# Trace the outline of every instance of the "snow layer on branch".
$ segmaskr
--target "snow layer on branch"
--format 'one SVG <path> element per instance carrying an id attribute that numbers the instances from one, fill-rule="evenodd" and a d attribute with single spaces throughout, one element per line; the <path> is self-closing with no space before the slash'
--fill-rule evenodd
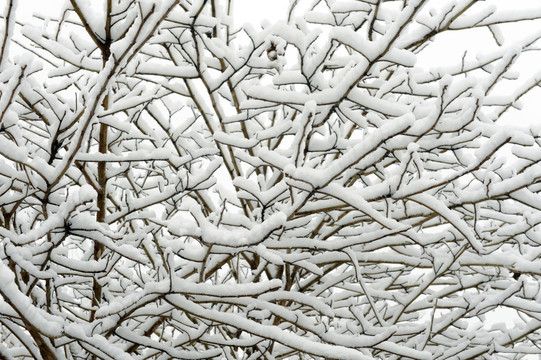
<path id="1" fill-rule="evenodd" d="M 410 107 L 406 105 L 396 102 L 387 101 L 383 99 L 379 99 L 371 96 L 366 92 L 362 90 L 358 89 L 354 89 L 348 94 L 348 99 L 356 103 L 361 106 L 389 116 L 398 117 L 406 115 L 410 112 Z"/>
<path id="2" fill-rule="evenodd" d="M 191 359 L 203 359 L 216 358 L 222 356 L 222 350 L 220 349 L 199 350 L 193 351 L 180 350 L 169 344 L 152 340 L 148 337 L 142 336 L 135 333 L 130 329 L 125 327 L 119 327 L 115 329 L 115 333 L 122 338 L 131 342 L 132 343 L 145 347 L 159 350 L 173 358 L 184 359 L 188 360 Z"/>
<path id="3" fill-rule="evenodd" d="M 354 166 L 367 155 L 377 149 L 381 144 L 395 136 L 407 130 L 413 124 L 414 120 L 413 115 L 408 113 L 398 118 L 388 121 L 376 131 L 372 133 L 370 137 L 356 145 L 341 157 L 331 163 L 324 169 L 316 169 L 301 167 L 296 168 L 292 165 L 288 165 L 284 170 L 287 175 L 294 179 L 302 180 L 315 188 L 319 188 L 326 185 L 333 179 L 337 177 L 346 170 Z M 260 154 L 265 161 L 271 153 Z M 270 158 L 268 162 L 273 162 Z"/>
<path id="4" fill-rule="evenodd" d="M 321 356 L 347 360 L 367 360 L 373 358 L 364 355 L 359 351 L 354 349 L 311 341 L 306 337 L 302 337 L 296 334 L 285 331 L 276 326 L 262 325 L 256 322 L 235 314 L 222 312 L 212 309 L 208 309 L 188 300 L 184 296 L 171 295 L 166 297 L 172 302 L 181 308 L 193 314 L 222 323 L 230 324 L 232 326 L 258 336 L 272 339 L 280 343 L 293 348 L 298 349 L 306 353 Z M 363 347 L 362 341 L 359 341 L 358 347 Z"/>
<path id="5" fill-rule="evenodd" d="M 32 304 L 30 298 L 20 291 L 14 281 L 15 277 L 10 268 L 0 261 L 0 294 L 17 313 L 27 322 L 42 334 L 52 337 L 60 337 L 63 332 L 63 318 L 52 315 L 43 310 L 38 308 Z"/>
<path id="6" fill-rule="evenodd" d="M 458 216 L 458 213 L 451 211 L 444 203 L 428 193 L 422 193 L 409 197 L 413 200 L 433 210 L 445 219 L 462 234 L 474 249 L 479 253 L 483 253 L 484 251 L 482 245 L 477 241 L 476 237 L 466 222 Z"/>
<path id="7" fill-rule="evenodd" d="M 196 283 L 177 277 L 173 278 L 173 286 L 172 291 L 188 295 L 203 295 L 223 297 L 254 296 L 278 289 L 282 286 L 282 281 L 278 279 L 273 279 L 267 282 L 240 284 L 214 284 Z"/>
<path id="8" fill-rule="evenodd" d="M 137 66 L 136 73 L 142 75 L 158 75 L 167 77 L 184 78 L 192 78 L 198 76 L 197 69 L 191 66 L 177 66 L 169 65 L 146 63 L 142 63 Z"/>
<path id="9" fill-rule="evenodd" d="M 90 152 L 77 154 L 76 159 L 77 161 L 94 162 L 113 162 L 146 161 L 167 161 L 173 158 L 179 159 L 179 157 L 173 157 L 170 149 L 166 148 L 161 148 L 159 149 L 155 149 L 151 151 L 144 150 L 132 151 L 128 153 L 119 155 L 112 153 L 106 153 L 106 154 L 97 152 L 93 153 Z"/>
<path id="10" fill-rule="evenodd" d="M 216 141 L 224 144 L 233 146 L 241 148 L 252 148 L 258 143 L 258 139 L 248 139 L 242 136 L 230 134 L 225 133 L 221 131 L 216 131 L 213 135 L 213 137 Z"/>
<path id="11" fill-rule="evenodd" d="M 220 245 L 228 247 L 240 247 L 254 245 L 258 244 L 266 239 L 275 231 L 283 227 L 286 221 L 286 216 L 283 212 L 278 212 L 272 215 L 262 223 L 256 224 L 249 230 L 240 228 L 236 229 L 218 228 L 207 219 L 201 212 L 198 206 L 194 206 L 189 210 L 196 220 L 200 231 L 201 241 L 206 244 L 211 245 Z M 171 231 L 175 234 L 174 227 Z"/>
<path id="12" fill-rule="evenodd" d="M 101 66 L 101 62 L 88 56 L 85 51 L 78 54 L 74 53 L 68 46 L 64 46 L 60 41 L 55 41 L 43 37 L 41 31 L 26 24 L 21 30 L 22 34 L 37 44 L 44 48 L 57 58 L 65 61 L 73 65 L 77 65 L 83 68 L 96 72 L 100 70 Z"/>

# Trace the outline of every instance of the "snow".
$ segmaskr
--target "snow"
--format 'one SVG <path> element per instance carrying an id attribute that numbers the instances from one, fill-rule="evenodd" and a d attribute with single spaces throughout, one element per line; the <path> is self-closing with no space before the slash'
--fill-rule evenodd
<path id="1" fill-rule="evenodd" d="M 45 311 L 34 306 L 28 297 L 19 290 L 14 282 L 15 278 L 11 270 L 2 262 L 0 262 L 0 293 L 5 301 L 29 324 L 47 336 L 52 337 L 60 337 L 63 332 L 63 322 L 62 318 L 48 313 Z"/>
<path id="2" fill-rule="evenodd" d="M 389 116 L 396 117 L 400 117 L 409 114 L 411 109 L 409 107 L 402 104 L 383 100 L 372 97 L 363 91 L 355 89 L 349 93 L 348 98 L 350 100 L 361 106 L 365 107 Z"/>
<path id="3" fill-rule="evenodd" d="M 283 265 L 284 263 L 283 259 L 282 258 L 279 253 L 273 251 L 268 249 L 262 244 L 258 244 L 255 249 L 257 254 L 270 263 L 274 264 L 275 265 Z"/>
<path id="4" fill-rule="evenodd" d="M 219 349 L 214 349 L 202 351 L 185 351 L 176 349 L 168 344 L 163 344 L 163 343 L 151 340 L 147 337 L 141 336 L 136 334 L 130 329 L 123 327 L 119 327 L 115 329 L 115 334 L 122 338 L 145 347 L 157 349 L 170 356 L 175 358 L 190 359 L 206 359 L 221 356 L 223 352 Z"/>
<path id="5" fill-rule="evenodd" d="M 165 66 L 161 63 L 160 66 L 150 63 L 140 63 L 135 70 L 137 74 L 146 75 L 158 75 L 168 77 L 191 78 L 197 76 L 197 71 L 194 67 L 188 66 Z"/>
<path id="6" fill-rule="evenodd" d="M 468 224 L 455 213 L 450 210 L 444 203 L 427 193 L 422 193 L 409 197 L 414 201 L 436 212 L 445 219 L 462 234 L 474 249 L 479 253 L 483 253 L 484 251 L 482 245 L 478 241 L 468 225 Z"/>
<path id="7" fill-rule="evenodd" d="M 264 241 L 276 231 L 283 227 L 286 221 L 286 215 L 281 212 L 277 212 L 268 217 L 263 223 L 255 224 L 250 230 L 242 229 L 231 229 L 219 228 L 210 223 L 203 215 L 197 207 L 192 207 L 190 212 L 197 222 L 201 232 L 201 241 L 206 244 L 213 245 L 220 245 L 230 247 L 241 247 L 245 246 L 256 245 Z"/>
<path id="8" fill-rule="evenodd" d="M 389 341 L 385 341 L 375 346 L 377 348 L 384 351 L 409 358 L 420 359 L 432 359 L 433 355 L 428 351 L 420 351 L 410 348 L 404 346 L 400 346 L 394 343 Z"/>
<path id="9" fill-rule="evenodd" d="M 173 279 L 173 286 L 172 291 L 176 293 L 195 294 L 222 297 L 228 297 L 251 296 L 257 295 L 278 289 L 282 286 L 282 281 L 276 278 L 265 283 L 249 284 L 236 284 L 232 285 L 224 284 L 219 285 L 201 284 L 196 284 L 179 278 Z"/>
<path id="10" fill-rule="evenodd" d="M 218 142 L 228 145 L 233 145 L 242 148 L 250 148 L 254 147 L 258 143 L 257 139 L 247 139 L 241 136 L 231 134 L 227 134 L 221 131 L 217 131 L 213 134 L 213 138 Z"/>
<path id="11" fill-rule="evenodd" d="M 327 344 L 310 341 L 296 334 L 282 332 L 278 327 L 266 325 L 261 325 L 253 321 L 231 313 L 224 313 L 211 309 L 206 309 L 197 304 L 190 301 L 184 297 L 171 295 L 167 297 L 175 304 L 181 308 L 185 309 L 191 313 L 200 316 L 204 316 L 219 322 L 232 323 L 238 328 L 261 337 L 269 338 L 290 347 L 296 348 L 309 354 L 316 354 L 319 356 L 333 357 L 337 359 L 370 359 L 357 350 L 340 346 L 332 346 Z"/>
<path id="12" fill-rule="evenodd" d="M 89 153 L 79 154 L 75 157 L 77 161 L 92 162 L 118 162 L 120 163 L 128 161 L 167 161 L 171 159 L 173 160 L 180 161 L 179 158 L 172 155 L 169 149 L 161 148 L 163 149 L 155 149 L 150 152 L 146 150 L 133 151 L 126 155 L 117 155 L 113 153 Z"/>
<path id="13" fill-rule="evenodd" d="M 61 21 L 57 13 L 31 19 L 10 19 L 9 54 L 0 59 L 0 265 L 0 355 L 8 359 L 46 357 L 39 352 L 49 348 L 58 359 L 89 357 L 129 359 L 152 358 L 288 358 L 293 356 L 336 359 L 477 357 L 533 354 L 541 310 L 539 300 L 541 199 L 539 126 L 527 122 L 525 112 L 537 98 L 538 31 L 511 21 L 541 17 L 540 11 L 499 1 L 469 4 L 451 0 L 440 3 L 336 0 L 323 2 L 303 0 L 267 5 L 276 10 L 289 3 L 277 21 L 256 22 L 268 12 L 261 7 L 248 24 L 238 27 L 240 7 L 228 9 L 226 2 L 141 0 L 112 2 L 111 44 L 106 44 L 106 1 L 80 5 L 97 39 L 92 40 L 68 0 L 59 8 L 68 10 Z M 105 64 L 98 44 L 112 51 Z"/>

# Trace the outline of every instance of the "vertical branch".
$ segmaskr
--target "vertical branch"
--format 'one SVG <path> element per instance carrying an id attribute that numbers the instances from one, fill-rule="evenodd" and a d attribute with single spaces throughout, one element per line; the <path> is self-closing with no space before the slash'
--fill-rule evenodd
<path id="1" fill-rule="evenodd" d="M 382 0 L 378 0 L 377 4 L 374 5 L 374 9 L 372 13 L 373 13 L 368 29 L 368 38 L 371 42 L 373 39 L 373 35 L 375 22 L 376 22 L 380 5 L 381 1 Z"/>
<path id="2" fill-rule="evenodd" d="M 2 68 L 8 57 L 9 40 L 12 34 L 13 28 L 15 24 L 14 18 L 16 9 L 16 3 L 14 0 L 10 0 L 6 5 L 7 9 L 7 13 L 5 19 L 4 32 L 0 49 L 0 69 Z"/>
<path id="3" fill-rule="evenodd" d="M 96 216 L 97 222 L 104 223 L 107 209 L 107 162 L 102 161 L 97 164 L 98 178 L 98 183 L 97 202 L 98 210 Z M 104 68 L 111 54 L 110 48 L 112 43 L 111 32 L 111 24 L 112 0 L 107 0 L 106 19 L 106 28 L 105 26 L 106 39 L 100 48 L 102 53 L 102 64 Z M 98 150 L 100 154 L 106 154 L 108 146 L 108 125 L 101 123 L 99 126 L 99 139 Z M 101 302 L 102 294 L 102 288 L 97 279 L 93 278 L 93 293 L 92 304 L 94 308 Z M 94 241 L 94 260 L 99 260 L 103 254 L 104 248 L 103 244 Z M 106 95 L 103 100 L 102 106 L 105 112 L 109 107 L 109 95 Z M 94 319 L 96 310 L 92 310 L 90 317 L 91 323 Z"/>

